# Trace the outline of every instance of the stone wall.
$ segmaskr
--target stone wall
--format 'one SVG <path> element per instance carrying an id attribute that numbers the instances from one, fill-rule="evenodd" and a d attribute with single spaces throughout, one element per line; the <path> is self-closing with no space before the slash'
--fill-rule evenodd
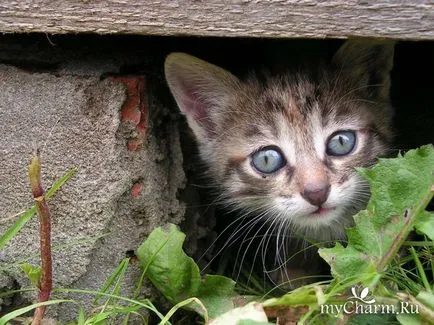
<path id="1" fill-rule="evenodd" d="M 4 233 L 16 219 L 15 215 L 33 205 L 26 170 L 30 155 L 36 146 L 41 149 L 43 181 L 46 188 L 71 168 L 76 166 L 77 172 L 49 202 L 53 217 L 52 237 L 54 253 L 53 260 L 54 286 L 98 290 L 129 250 L 134 250 L 155 227 L 170 222 L 178 224 L 183 220 L 185 205 L 178 200 L 178 193 L 186 185 L 176 117 L 152 93 L 153 77 L 139 71 L 133 75 L 121 71 L 126 64 L 142 64 L 146 71 L 146 60 L 152 61 L 152 56 L 134 57 L 130 53 L 102 53 L 93 46 L 86 48 L 65 49 L 62 45 L 49 45 L 49 39 L 40 37 L 30 39 L 5 37 L 1 43 L 0 66 L 0 193 L 0 233 Z M 35 216 L 25 227 L 0 253 L 0 290 L 29 287 L 30 283 L 16 265 L 27 261 L 38 266 L 38 221 Z M 51 314 L 64 320 L 75 316 L 74 305 L 50 308 Z M 137 281 L 138 267 L 131 266 L 130 285 Z M 80 297 L 85 301 L 94 297 Z"/>

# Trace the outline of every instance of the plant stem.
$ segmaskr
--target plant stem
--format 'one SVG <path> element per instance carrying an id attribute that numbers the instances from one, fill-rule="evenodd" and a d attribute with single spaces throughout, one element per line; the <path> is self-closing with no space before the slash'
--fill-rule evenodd
<path id="1" fill-rule="evenodd" d="M 41 265 L 41 277 L 40 281 L 38 302 L 44 302 L 48 300 L 50 296 L 52 288 L 52 265 L 51 242 L 51 214 L 44 194 L 44 190 L 41 183 L 41 164 L 39 151 L 36 151 L 28 167 L 28 173 L 36 208 L 40 222 L 40 243 Z M 40 306 L 35 311 L 32 323 L 32 325 L 39 325 L 44 316 L 46 306 Z"/>
<path id="2" fill-rule="evenodd" d="M 377 271 L 381 273 L 386 267 L 389 263 L 394 258 L 411 231 L 413 229 L 414 223 L 418 215 L 423 212 L 429 203 L 432 198 L 434 193 L 431 188 L 427 192 L 422 199 L 418 204 L 413 211 L 407 209 L 404 214 L 405 221 L 402 230 L 398 234 L 394 241 L 390 247 L 383 256 L 377 265 Z"/>
<path id="3" fill-rule="evenodd" d="M 430 246 L 434 246 L 434 242 L 428 241 L 405 241 L 403 244 L 403 246 L 425 247 Z"/>
<path id="4" fill-rule="evenodd" d="M 410 247 L 409 249 L 413 258 L 419 275 L 426 290 L 430 293 L 432 293 L 432 291 L 429 283 L 422 265 L 420 260 L 414 248 L 415 247 Z"/>
<path id="5" fill-rule="evenodd" d="M 412 295 L 404 293 L 397 293 L 397 296 L 400 301 L 409 302 L 413 305 L 418 305 L 418 311 L 424 322 L 423 324 L 434 324 L 434 311 L 428 306 L 427 306 Z"/>

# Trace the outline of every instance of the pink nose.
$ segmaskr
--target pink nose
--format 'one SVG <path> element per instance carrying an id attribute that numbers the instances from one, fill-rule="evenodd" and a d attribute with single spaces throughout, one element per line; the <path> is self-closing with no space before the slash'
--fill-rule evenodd
<path id="1" fill-rule="evenodd" d="M 330 184 L 326 183 L 320 183 L 318 184 L 307 184 L 305 185 L 302 193 L 301 194 L 304 199 L 313 205 L 320 207 L 327 199 L 330 191 Z"/>

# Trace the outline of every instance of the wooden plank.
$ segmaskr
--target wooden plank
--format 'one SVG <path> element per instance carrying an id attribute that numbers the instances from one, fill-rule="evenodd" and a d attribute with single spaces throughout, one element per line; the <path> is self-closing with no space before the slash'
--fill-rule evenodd
<path id="1" fill-rule="evenodd" d="M 408 0 L 329 0 L 238 0 L 226 1 L 204 0 L 57 0 L 0 0 L 0 32 L 11 33 L 45 32 L 58 34 L 69 33 L 124 34 L 159 35 L 197 35 L 204 36 L 298 38 L 326 38 L 367 37 L 401 39 L 434 39 L 434 1 Z"/>

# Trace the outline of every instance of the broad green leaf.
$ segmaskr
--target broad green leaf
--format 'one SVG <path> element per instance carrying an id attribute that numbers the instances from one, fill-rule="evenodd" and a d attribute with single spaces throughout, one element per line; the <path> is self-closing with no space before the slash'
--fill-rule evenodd
<path id="1" fill-rule="evenodd" d="M 210 317 L 214 317 L 220 315 L 235 307 L 232 299 L 235 295 L 234 290 L 235 283 L 231 280 L 223 276 L 217 275 L 205 275 L 204 279 L 203 279 L 196 296 L 198 297 L 207 308 Z"/>
<path id="2" fill-rule="evenodd" d="M 175 304 L 188 298 L 195 296 L 199 288 L 201 281 L 199 269 L 192 259 L 185 254 L 182 248 L 185 236 L 176 226 L 171 224 L 169 227 L 164 229 L 160 227 L 155 229 L 138 249 L 137 254 L 142 266 L 146 269 L 146 275 L 152 282 L 157 289 L 173 304 Z"/>
<path id="3" fill-rule="evenodd" d="M 415 222 L 415 226 L 416 230 L 428 236 L 430 239 L 434 241 L 434 213 L 432 212 L 424 211 Z"/>
<path id="4" fill-rule="evenodd" d="M 393 159 L 382 159 L 371 169 L 365 169 L 359 170 L 368 181 L 371 189 L 371 197 L 366 210 L 361 211 L 354 217 L 356 226 L 347 230 L 348 242 L 346 248 L 339 244 L 332 248 L 318 250 L 320 254 L 331 267 L 332 274 L 337 281 L 363 274 L 370 274 L 381 273 L 387 265 L 394 257 L 400 246 L 419 218 L 424 216 L 423 212 L 433 195 L 432 188 L 434 181 L 434 149 L 432 145 L 427 145 L 415 150 L 411 150 L 406 154 Z"/>
<path id="5" fill-rule="evenodd" d="M 177 304 L 187 299 L 195 297 L 199 299 L 205 306 L 210 317 L 213 318 L 221 314 L 234 307 L 233 299 L 236 295 L 234 291 L 235 283 L 231 280 L 222 276 L 211 275 L 201 278 L 198 266 L 194 263 L 193 259 L 187 256 L 184 252 L 182 248 L 185 236 L 175 225 L 171 224 L 165 228 L 156 228 L 145 241 L 137 250 L 137 256 L 148 277 L 156 288 L 173 304 Z M 197 308 L 199 304 L 192 304 L 187 307 L 196 311 L 204 316 L 202 308 Z"/>
<path id="6" fill-rule="evenodd" d="M 28 278 L 29 278 L 33 285 L 39 288 L 40 282 L 41 272 L 41 268 L 39 267 L 35 267 L 28 263 L 25 263 L 20 265 L 21 270 L 25 273 Z"/>

